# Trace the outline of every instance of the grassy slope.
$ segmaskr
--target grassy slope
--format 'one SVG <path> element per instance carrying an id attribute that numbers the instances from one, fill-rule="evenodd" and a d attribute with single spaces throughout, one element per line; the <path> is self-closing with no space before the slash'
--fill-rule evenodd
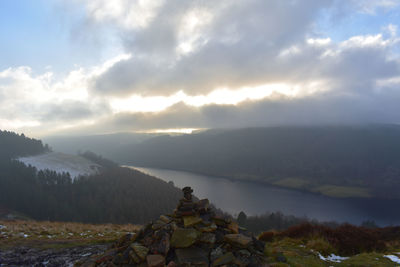
<path id="1" fill-rule="evenodd" d="M 40 222 L 36 221 L 0 221 L 0 249 L 20 245 L 26 245 L 36 247 L 46 248 L 57 247 L 61 248 L 87 244 L 91 244 L 112 242 L 121 236 L 127 233 L 137 231 L 140 227 L 136 225 L 128 224 L 123 225 L 111 224 L 90 224 L 63 222 L 54 222 L 44 221 Z"/>
<path id="2" fill-rule="evenodd" d="M 392 267 L 397 265 L 383 255 L 395 255 L 400 256 L 397 254 L 400 250 L 392 248 L 393 250 L 386 253 L 379 253 L 375 252 L 367 253 L 363 253 L 349 257 L 348 259 L 338 262 L 325 261 L 321 260 L 319 254 L 323 254 L 327 256 L 334 251 L 326 245 L 319 242 L 316 244 L 311 240 L 300 240 L 285 238 L 285 239 L 268 243 L 267 243 L 265 252 L 268 257 L 271 266 L 291 266 L 306 267 L 329 266 L 341 267 L 350 266 L 371 266 Z M 279 260 L 283 255 L 287 262 L 279 262 Z M 320 253 L 317 249 L 324 251 Z"/>

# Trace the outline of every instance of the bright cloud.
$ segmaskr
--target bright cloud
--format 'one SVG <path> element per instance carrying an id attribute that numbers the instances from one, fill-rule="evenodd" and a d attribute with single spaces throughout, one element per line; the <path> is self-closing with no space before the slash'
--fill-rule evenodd
<path id="1" fill-rule="evenodd" d="M 390 9 L 396 7 L 400 5 L 399 1 L 395 0 L 353 0 L 353 1 L 358 7 L 361 11 L 370 14 L 375 14 L 377 9 L 382 8 L 386 9 Z"/>
<path id="2" fill-rule="evenodd" d="M 94 1 L 90 0 L 83 0 L 87 7 L 88 15 L 97 21 L 102 23 L 106 21 L 114 22 L 123 27 L 129 29 L 145 28 L 155 16 L 157 10 L 164 2 L 164 0 L 154 0 L 150 1 L 142 0 L 133 1 L 127 0 L 98 0 Z"/>
<path id="3" fill-rule="evenodd" d="M 89 118 L 103 114 L 108 110 L 108 102 L 100 97 L 91 95 L 88 89 L 91 81 L 112 67 L 116 63 L 128 59 L 130 55 L 121 55 L 107 61 L 101 65 L 89 69 L 79 68 L 70 72 L 63 79 L 55 79 L 53 72 L 46 72 L 43 74 L 35 75 L 30 67 L 26 67 L 10 68 L 0 72 L 0 93 L 1 99 L 0 114 L 2 114 L 0 122 L 0 128 L 15 130 L 26 129 L 32 127 L 41 127 L 49 125 L 54 128 L 63 128 L 72 121 L 83 122 Z"/>

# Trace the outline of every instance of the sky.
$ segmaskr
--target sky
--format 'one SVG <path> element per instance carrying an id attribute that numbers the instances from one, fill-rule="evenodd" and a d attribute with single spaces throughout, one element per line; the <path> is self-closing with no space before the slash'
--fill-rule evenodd
<path id="1" fill-rule="evenodd" d="M 0 6 L 0 129 L 14 131 L 36 137 L 55 135 L 85 135 L 124 132 L 169 131 L 189 131 L 193 129 L 253 127 L 279 125 L 355 124 L 372 123 L 400 123 L 400 1 L 396 0 L 195 0 L 1 0 Z"/>

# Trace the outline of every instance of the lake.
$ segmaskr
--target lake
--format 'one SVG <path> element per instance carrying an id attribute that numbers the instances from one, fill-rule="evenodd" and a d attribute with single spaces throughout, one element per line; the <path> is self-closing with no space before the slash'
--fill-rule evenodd
<path id="1" fill-rule="evenodd" d="M 250 182 L 234 181 L 228 179 L 197 174 L 188 172 L 153 168 L 130 167 L 161 179 L 167 182 L 172 181 L 177 187 L 192 186 L 195 195 L 200 198 L 207 198 L 219 208 L 234 215 L 242 211 L 249 215 L 263 214 L 267 212 L 280 211 L 287 215 L 292 215 L 325 221 L 349 222 L 357 225 L 366 220 L 373 220 L 380 225 L 400 225 L 400 200 L 376 199 L 344 198 L 333 198 L 321 195 Z"/>

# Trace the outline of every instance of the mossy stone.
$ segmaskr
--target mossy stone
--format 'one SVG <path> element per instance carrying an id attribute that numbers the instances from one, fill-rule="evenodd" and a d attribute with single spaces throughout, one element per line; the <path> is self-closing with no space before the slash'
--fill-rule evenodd
<path id="1" fill-rule="evenodd" d="M 199 232 L 196 230 L 192 228 L 177 228 L 172 235 L 171 242 L 171 246 L 177 248 L 184 248 L 189 247 L 194 244 L 199 236 Z"/>
<path id="2" fill-rule="evenodd" d="M 196 216 L 184 216 L 183 219 L 185 229 L 186 227 L 190 227 L 195 225 L 203 221 L 202 220 L 200 217 Z"/>

